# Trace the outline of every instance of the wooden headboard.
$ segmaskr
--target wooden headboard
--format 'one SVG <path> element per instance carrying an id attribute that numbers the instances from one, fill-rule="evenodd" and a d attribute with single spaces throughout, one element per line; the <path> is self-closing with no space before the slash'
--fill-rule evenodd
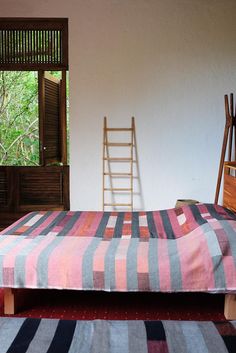
<path id="1" fill-rule="evenodd" d="M 235 212 L 236 212 L 236 162 L 225 162 L 224 167 L 224 180 L 223 201 L 223 206 Z"/>

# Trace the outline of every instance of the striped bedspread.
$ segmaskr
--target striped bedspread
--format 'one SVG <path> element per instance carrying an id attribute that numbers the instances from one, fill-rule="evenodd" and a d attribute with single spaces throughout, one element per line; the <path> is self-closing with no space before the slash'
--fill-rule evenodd
<path id="1" fill-rule="evenodd" d="M 173 292 L 199 291 L 210 292 L 225 292 L 236 291 L 236 215 L 222 207 L 210 204 L 198 204 L 175 209 L 149 212 L 61 212 L 34 212 L 27 215 L 0 233 L 0 287 L 25 288 L 45 288 L 91 290 L 122 291 L 150 291 Z"/>
<path id="2" fill-rule="evenodd" d="M 50 319 L 0 318 L 0 349 L 1 353 L 91 353 L 236 353 L 236 321 L 226 322 L 167 321 L 101 321 L 103 320 L 88 321 L 62 320 Z"/>

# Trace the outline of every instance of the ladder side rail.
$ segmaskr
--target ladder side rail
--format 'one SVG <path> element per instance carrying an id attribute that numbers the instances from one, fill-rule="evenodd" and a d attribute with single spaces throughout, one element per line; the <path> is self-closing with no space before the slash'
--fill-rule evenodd
<path id="1" fill-rule="evenodd" d="M 105 147 L 106 135 L 107 119 L 108 118 L 104 117 L 103 134 L 103 177 L 102 194 L 102 200 L 103 210 L 104 212 L 105 196 L 105 190 L 104 192 L 105 186 Z"/>
<path id="2" fill-rule="evenodd" d="M 134 145 L 134 140 L 135 128 L 134 117 L 132 117 L 132 124 L 131 129 L 132 127 L 131 138 L 131 171 L 130 169 L 131 177 L 130 181 L 131 183 L 131 193 L 130 197 L 131 201 L 131 211 L 133 211 L 133 166 L 134 162 L 133 159 L 134 155 L 133 157 Z"/>

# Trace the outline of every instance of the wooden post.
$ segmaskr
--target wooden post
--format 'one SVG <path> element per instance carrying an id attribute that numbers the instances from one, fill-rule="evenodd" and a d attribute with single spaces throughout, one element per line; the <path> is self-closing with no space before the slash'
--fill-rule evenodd
<path id="1" fill-rule="evenodd" d="M 4 288 L 4 314 L 7 315 L 14 315 L 16 313 L 16 309 L 15 294 L 13 289 L 11 288 Z"/>
<path id="2" fill-rule="evenodd" d="M 236 294 L 227 294 L 225 295 L 225 299 L 224 314 L 226 319 L 229 320 L 236 320 Z"/>
<path id="3" fill-rule="evenodd" d="M 59 90 L 60 94 L 60 102 L 59 106 L 60 110 L 60 117 L 59 121 L 60 129 L 60 137 L 61 145 L 60 143 L 61 155 L 61 161 L 65 166 L 67 163 L 67 117 L 66 104 L 67 106 L 66 97 L 66 72 L 64 69 L 62 72 L 62 77 L 60 81 L 60 86 Z"/>
<path id="4" fill-rule="evenodd" d="M 228 161 L 231 161 L 232 152 L 233 132 L 235 132 L 236 134 L 236 113 L 235 109 L 234 104 L 233 94 L 231 92 L 230 97 L 230 106 L 229 103 L 228 96 L 226 95 L 224 96 L 225 106 L 225 113 L 226 117 L 224 133 L 222 148 L 221 153 L 219 169 L 218 174 L 216 190 L 215 195 L 215 199 L 214 204 L 218 204 L 219 195 L 224 164 L 227 146 L 227 145 L 229 141 L 228 150 Z M 236 157 L 236 136 L 234 136 L 235 146 L 234 157 Z"/>

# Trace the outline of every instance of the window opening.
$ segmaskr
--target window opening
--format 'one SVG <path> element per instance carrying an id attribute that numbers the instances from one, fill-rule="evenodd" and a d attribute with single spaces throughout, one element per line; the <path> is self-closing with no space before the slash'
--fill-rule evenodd
<path id="1" fill-rule="evenodd" d="M 68 69 L 68 19 L 62 18 L 0 18 L 0 65 L 3 70 L 62 70 Z"/>
<path id="2" fill-rule="evenodd" d="M 1 71 L 0 74 L 0 165 L 27 166 L 39 165 L 39 130 L 38 107 L 38 77 L 37 72 L 27 71 L 29 72 L 17 71 Z"/>
<path id="3" fill-rule="evenodd" d="M 38 83 L 38 72 L 28 71 L 0 71 L 0 165 L 5 166 L 35 166 L 40 165 L 40 126 L 42 123 L 39 118 Z M 69 106 L 68 91 L 68 81 L 67 79 L 66 97 L 67 119 L 67 132 L 66 137 L 68 146 L 69 140 L 68 121 L 69 117 L 68 110 Z M 59 80 L 63 77 L 61 71 L 51 71 L 50 74 Z M 51 163 L 55 165 L 61 165 L 61 163 Z M 50 110 L 47 118 L 50 118 Z M 66 149 L 68 154 L 69 148 Z"/>

